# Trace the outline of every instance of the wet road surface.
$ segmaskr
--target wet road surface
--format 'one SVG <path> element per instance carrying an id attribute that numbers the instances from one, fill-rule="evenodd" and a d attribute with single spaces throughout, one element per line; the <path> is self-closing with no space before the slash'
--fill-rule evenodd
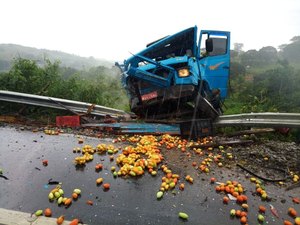
<path id="1" fill-rule="evenodd" d="M 79 218 L 86 224 L 131 224 L 198 224 L 208 225 L 225 224 L 241 224 L 237 218 L 231 219 L 229 213 L 230 209 L 240 209 L 239 205 L 232 201 L 227 205 L 222 203 L 223 195 L 215 192 L 215 186 L 209 182 L 211 176 L 215 176 L 219 180 L 237 180 L 245 186 L 247 191 L 249 210 L 248 214 L 249 224 L 257 224 L 258 205 L 264 205 L 268 207 L 269 202 L 262 202 L 260 198 L 251 194 L 255 188 L 242 171 L 237 168 L 233 169 L 217 168 L 208 175 L 194 171 L 194 184 L 185 184 L 185 190 L 181 191 L 177 188 L 172 191 L 166 192 L 161 200 L 156 200 L 156 194 L 161 184 L 162 171 L 159 170 L 158 174 L 154 177 L 147 173 L 139 178 L 114 178 L 110 169 L 112 165 L 117 167 L 115 161 L 110 161 L 109 155 L 94 155 L 94 160 L 90 162 L 83 168 L 76 168 L 73 162 L 76 155 L 71 151 L 76 147 L 81 147 L 86 144 L 96 147 L 99 143 L 112 144 L 112 139 L 103 139 L 84 137 L 84 144 L 78 144 L 78 137 L 72 134 L 47 135 L 42 132 L 23 131 L 8 127 L 0 127 L 0 167 L 5 175 L 10 180 L 0 179 L 0 208 L 10 209 L 32 213 L 39 209 L 52 208 L 54 218 L 64 214 L 67 220 Z M 272 203 L 281 215 L 279 219 L 273 216 L 270 211 L 266 212 L 264 224 L 283 224 L 283 218 L 293 221 L 287 214 L 287 208 L 293 206 L 300 214 L 300 206 L 291 202 L 291 197 L 300 197 L 299 188 L 287 192 L 283 189 L 271 184 L 267 186 L 269 195 L 273 199 Z M 48 185 L 49 179 L 62 182 L 62 188 L 67 196 L 71 196 L 73 189 L 78 188 L 82 191 L 80 198 L 72 203 L 70 207 L 66 208 L 48 200 L 48 194 L 56 185 Z M 103 177 L 105 181 L 111 184 L 110 191 L 104 191 L 102 187 L 97 186 L 95 180 L 99 177 Z M 185 221 L 177 217 L 179 212 L 184 212 L 189 215 L 189 219 Z M 101 163 L 105 166 L 102 171 L 96 173 L 95 168 L 96 163 Z M 115 147 L 124 146 L 124 143 L 113 143 Z M 93 200 L 93 206 L 86 204 L 86 200 Z M 48 166 L 41 165 L 44 159 L 48 160 Z M 183 174 L 185 168 L 181 168 L 182 172 Z"/>

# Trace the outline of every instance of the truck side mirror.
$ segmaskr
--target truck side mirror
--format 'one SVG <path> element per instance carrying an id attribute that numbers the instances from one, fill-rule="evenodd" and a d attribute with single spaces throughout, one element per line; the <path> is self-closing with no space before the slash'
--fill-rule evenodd
<path id="1" fill-rule="evenodd" d="M 206 52 L 212 52 L 213 50 L 213 39 L 209 38 L 205 40 L 207 41 L 205 43 L 206 47 Z"/>

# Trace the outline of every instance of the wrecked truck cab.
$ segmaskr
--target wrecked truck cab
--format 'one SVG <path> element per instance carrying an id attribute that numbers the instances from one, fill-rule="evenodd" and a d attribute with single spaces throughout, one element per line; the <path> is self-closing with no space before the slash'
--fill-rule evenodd
<path id="1" fill-rule="evenodd" d="M 145 49 L 125 60 L 123 65 L 116 63 L 122 71 L 122 83 L 127 92 L 131 111 L 142 118 L 156 119 L 173 118 L 190 118 L 191 116 L 199 118 L 216 118 L 221 111 L 220 106 L 220 101 L 223 101 L 227 95 L 227 86 L 229 73 L 230 41 L 230 32 L 202 30 L 198 38 L 196 26 L 184 30 L 173 35 L 168 36 L 148 44 Z"/>

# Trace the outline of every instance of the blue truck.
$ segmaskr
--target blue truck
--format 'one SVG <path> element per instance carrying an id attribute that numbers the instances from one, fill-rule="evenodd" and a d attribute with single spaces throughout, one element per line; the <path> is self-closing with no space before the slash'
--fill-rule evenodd
<path id="1" fill-rule="evenodd" d="M 139 118 L 148 119 L 154 119 L 203 118 L 207 118 L 216 119 L 222 112 L 222 104 L 227 95 L 229 77 L 230 55 L 230 32 L 225 31 L 207 30 L 201 30 L 198 36 L 197 26 L 195 26 L 165 37 L 148 44 L 145 49 L 125 60 L 123 64 L 115 63 L 122 70 L 122 83 L 128 94 L 130 108 Z"/>

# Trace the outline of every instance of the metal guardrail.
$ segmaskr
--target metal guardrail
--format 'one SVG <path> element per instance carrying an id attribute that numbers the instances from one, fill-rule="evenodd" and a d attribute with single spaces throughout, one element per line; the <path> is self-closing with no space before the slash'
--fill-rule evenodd
<path id="1" fill-rule="evenodd" d="M 90 110 L 90 114 L 95 115 L 104 116 L 109 115 L 112 117 L 130 117 L 130 114 L 124 111 L 116 109 L 88 103 L 51 97 L 7 91 L 0 91 L 0 101 L 4 101 L 41 106 L 60 109 L 68 110 L 79 113 L 86 113 Z M 234 126 L 264 127 L 279 127 L 300 128 L 300 113 L 279 113 L 266 112 L 262 113 L 250 113 L 240 114 L 226 115 L 220 116 L 214 121 L 213 125 L 217 127 Z"/>
<path id="2" fill-rule="evenodd" d="M 129 114 L 124 111 L 116 109 L 88 103 L 76 101 L 50 97 L 16 92 L 6 91 L 0 91 L 0 101 L 5 101 L 33 105 L 52 108 L 68 110 L 78 113 L 86 113 L 90 110 L 90 114 L 94 115 L 103 116 L 109 115 L 112 117 L 116 117 L 129 116 Z"/>
<path id="3" fill-rule="evenodd" d="M 226 115 L 220 116 L 215 122 L 214 120 L 214 125 L 219 127 L 224 126 L 238 126 L 261 127 L 274 127 L 274 128 L 278 127 L 300 128 L 300 113 L 279 113 L 266 112 L 262 113 L 248 113 L 242 114 Z"/>

